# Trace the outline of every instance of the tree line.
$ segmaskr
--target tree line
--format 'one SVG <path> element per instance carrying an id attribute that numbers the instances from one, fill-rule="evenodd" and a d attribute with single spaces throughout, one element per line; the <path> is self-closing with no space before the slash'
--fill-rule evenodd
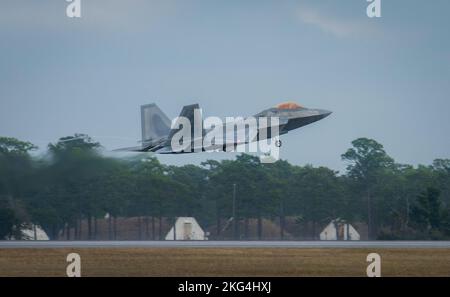
<path id="1" fill-rule="evenodd" d="M 359 138 L 353 141 L 350 148 L 340 156 L 347 165 L 346 172 L 340 173 L 325 167 L 297 166 L 283 160 L 270 164 L 261 164 L 258 157 L 245 154 L 237 155 L 235 160 L 209 160 L 198 165 L 170 166 L 161 163 L 154 157 L 144 154 L 123 158 L 114 158 L 103 155 L 101 144 L 82 134 L 75 134 L 49 144 L 44 155 L 34 157 L 31 152 L 37 148 L 33 143 L 0 136 L 0 238 L 20 237 L 19 229 L 24 223 L 41 225 L 51 238 L 57 238 L 63 229 L 68 239 L 81 238 L 81 222 L 87 222 L 87 237 L 95 240 L 97 220 L 107 215 L 111 239 L 115 238 L 117 217 L 138 217 L 140 229 L 141 223 L 152 228 L 152 239 L 162 239 L 161 221 L 182 216 L 193 216 L 204 226 L 214 226 L 214 238 L 221 239 L 221 234 L 231 221 L 233 238 L 246 238 L 249 219 L 257 222 L 257 238 L 262 238 L 263 220 L 273 220 L 279 227 L 279 238 L 284 239 L 286 220 L 293 219 L 297 225 L 321 226 L 338 217 L 351 223 L 362 222 L 368 226 L 368 239 L 450 239 L 450 159 L 435 159 L 431 165 L 414 166 L 396 163 L 385 151 L 382 145 L 373 139 Z M 239 228 L 238 223 L 243 224 L 244 228 Z"/>

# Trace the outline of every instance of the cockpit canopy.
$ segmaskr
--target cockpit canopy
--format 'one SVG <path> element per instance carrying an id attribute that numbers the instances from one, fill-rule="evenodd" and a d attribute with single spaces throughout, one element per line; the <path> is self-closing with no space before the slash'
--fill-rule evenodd
<path id="1" fill-rule="evenodd" d="M 304 108 L 304 107 L 294 102 L 284 102 L 275 106 L 275 108 L 282 110 L 292 110 L 297 109 Z"/>

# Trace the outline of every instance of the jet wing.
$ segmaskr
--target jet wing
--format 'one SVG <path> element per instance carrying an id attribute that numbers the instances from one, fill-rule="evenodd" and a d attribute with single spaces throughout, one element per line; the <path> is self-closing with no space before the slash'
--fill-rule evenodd
<path id="1" fill-rule="evenodd" d="M 115 152 L 145 152 L 145 148 L 141 146 L 136 146 L 138 147 L 131 147 L 116 149 L 112 150 Z"/>

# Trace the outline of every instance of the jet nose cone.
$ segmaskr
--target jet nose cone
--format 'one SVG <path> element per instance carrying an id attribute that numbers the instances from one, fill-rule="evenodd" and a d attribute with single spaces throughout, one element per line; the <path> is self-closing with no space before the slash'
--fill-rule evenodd
<path id="1" fill-rule="evenodd" d="M 324 118 L 328 116 L 332 113 L 331 111 L 319 109 L 318 111 L 320 116 L 322 117 L 320 118 Z"/>

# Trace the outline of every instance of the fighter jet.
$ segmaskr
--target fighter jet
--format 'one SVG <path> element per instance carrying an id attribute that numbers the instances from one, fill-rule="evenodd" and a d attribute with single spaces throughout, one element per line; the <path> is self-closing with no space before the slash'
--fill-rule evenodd
<path id="1" fill-rule="evenodd" d="M 235 136 L 236 133 L 230 136 L 225 124 L 214 131 L 222 132 L 214 138 L 214 142 L 207 147 L 203 147 L 203 141 L 207 135 L 211 138 L 213 128 L 209 127 L 205 127 L 201 109 L 198 104 L 194 104 L 183 107 L 179 117 L 172 122 L 169 119 L 155 103 L 141 106 L 141 118 L 142 138 L 140 146 L 120 149 L 115 151 L 151 152 L 162 154 L 189 153 L 207 151 L 233 151 L 228 148 L 235 148 L 240 145 L 276 137 L 287 133 L 292 130 L 296 129 L 320 120 L 331 114 L 331 112 L 323 109 L 309 109 L 293 102 L 284 102 L 273 107 L 262 111 L 253 116 L 253 118 L 267 118 L 268 126 L 265 127 L 267 133 L 262 133 L 261 128 L 257 128 L 257 131 L 252 136 L 248 131 L 244 132 L 245 137 L 240 139 Z M 174 150 L 172 141 L 174 137 L 182 128 L 178 119 L 180 118 L 188 119 L 191 130 L 188 149 L 178 150 Z M 271 118 L 277 118 L 277 127 L 278 131 L 277 135 L 271 134 Z M 233 125 L 244 122 L 246 118 L 237 118 Z M 279 139 L 277 146 L 281 146 L 281 142 Z M 199 128 L 199 132 L 195 130 Z"/>

